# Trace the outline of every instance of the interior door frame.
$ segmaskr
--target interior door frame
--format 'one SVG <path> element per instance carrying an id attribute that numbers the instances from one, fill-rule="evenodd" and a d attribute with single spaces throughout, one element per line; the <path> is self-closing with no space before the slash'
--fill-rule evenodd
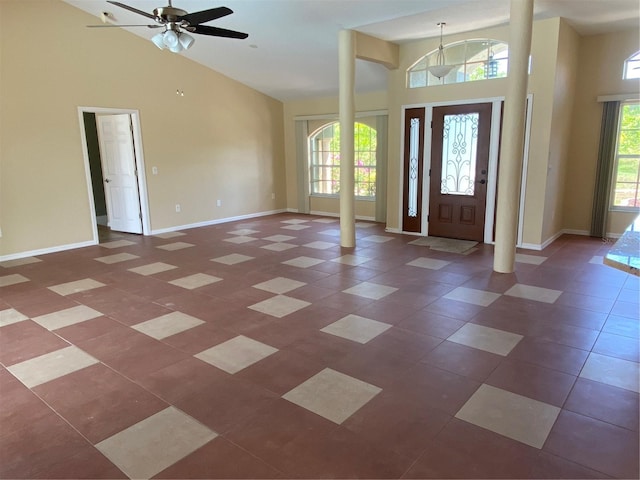
<path id="1" fill-rule="evenodd" d="M 84 124 L 84 113 L 90 113 L 106 115 L 123 114 L 128 114 L 131 118 L 133 133 L 133 141 L 135 152 L 135 158 L 137 173 L 137 182 L 139 194 L 143 235 L 151 235 L 151 228 L 146 179 L 146 174 L 142 144 L 141 128 L 140 124 L 139 111 L 134 109 L 121 109 L 97 107 L 89 107 L 79 106 L 78 111 L 82 150 L 84 159 L 88 198 L 90 206 L 91 223 L 93 230 L 93 243 L 98 245 L 99 241 L 97 222 L 97 217 L 95 211 L 95 204 L 92 184 L 88 150 L 86 139 L 86 132 Z"/>
<path id="2" fill-rule="evenodd" d="M 502 114 L 501 104 L 505 101 L 505 96 L 497 97 L 466 99 L 454 101 L 433 102 L 421 104 L 403 105 L 401 119 L 400 159 L 404 151 L 404 122 L 407 109 L 418 108 L 425 108 L 424 152 L 422 206 L 421 232 L 401 232 L 410 235 L 416 235 L 427 236 L 428 228 L 429 197 L 430 191 L 429 172 L 431 164 L 431 122 L 433 118 L 433 111 L 434 107 L 461 105 L 470 105 L 478 103 L 492 103 L 491 127 L 487 181 L 487 192 L 485 214 L 484 243 L 493 244 L 494 240 L 493 236 L 497 188 L 498 166 L 498 159 L 500 143 L 500 126 Z M 522 245 L 525 199 L 532 114 L 533 94 L 527 94 L 527 112 L 525 126 L 525 137 L 519 211 L 518 218 L 517 247 Z M 399 219 L 402 220 L 404 173 L 404 169 L 400 167 L 399 184 Z"/>

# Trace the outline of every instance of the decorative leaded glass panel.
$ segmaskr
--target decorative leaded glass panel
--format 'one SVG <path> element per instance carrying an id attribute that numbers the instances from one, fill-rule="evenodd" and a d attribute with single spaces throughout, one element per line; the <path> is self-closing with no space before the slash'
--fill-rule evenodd
<path id="1" fill-rule="evenodd" d="M 441 186 L 441 194 L 474 196 L 474 192 L 479 118 L 479 113 L 469 113 L 471 114 L 444 115 L 442 159 Z"/>
<path id="2" fill-rule="evenodd" d="M 420 122 L 419 118 L 412 118 L 410 125 L 409 165 L 408 180 L 408 211 L 407 213 L 409 217 L 416 217 L 418 209 L 418 172 L 419 138 L 419 132 Z"/>

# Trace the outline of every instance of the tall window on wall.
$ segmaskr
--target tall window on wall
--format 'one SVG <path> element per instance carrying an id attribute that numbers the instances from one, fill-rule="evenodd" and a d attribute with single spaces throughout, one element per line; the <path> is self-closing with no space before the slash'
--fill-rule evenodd
<path id="1" fill-rule="evenodd" d="M 442 80 L 428 72 L 428 67 L 437 65 L 437 49 L 423 56 L 407 70 L 407 88 L 417 88 L 435 85 L 458 83 L 506 77 L 508 69 L 508 43 L 491 39 L 475 39 L 454 43 L 444 46 L 444 52 L 446 64 L 455 66 Z"/>
<path id="2" fill-rule="evenodd" d="M 626 60 L 624 64 L 623 79 L 629 79 L 640 78 L 640 50 Z"/>
<path id="3" fill-rule="evenodd" d="M 640 101 L 628 101 L 621 103 L 619 113 L 617 138 L 615 151 L 612 196 L 612 208 L 616 210 L 637 210 L 640 206 Z"/>
<path id="4" fill-rule="evenodd" d="M 311 195 L 334 196 L 340 195 L 340 126 L 338 122 L 333 122 L 313 132 L 309 137 L 309 161 L 310 191 Z M 375 129 L 363 123 L 355 122 L 354 141 L 355 195 L 360 198 L 367 199 L 374 199 L 376 195 L 376 165 L 377 133 Z"/>

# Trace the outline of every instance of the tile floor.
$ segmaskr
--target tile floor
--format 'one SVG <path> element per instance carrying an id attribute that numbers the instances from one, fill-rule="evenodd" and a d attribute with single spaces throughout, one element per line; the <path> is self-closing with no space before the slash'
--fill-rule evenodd
<path id="1" fill-rule="evenodd" d="M 563 236 L 541 252 L 518 251 L 515 274 L 492 273 L 492 246 L 480 245 L 464 256 L 414 244 L 415 237 L 387 234 L 381 225 L 358 221 L 356 249 L 341 249 L 336 219 L 286 214 L 147 237 L 106 232 L 98 246 L 0 263 L 0 478 L 639 478 L 639 279 L 600 264 L 609 246 L 592 238 Z"/>

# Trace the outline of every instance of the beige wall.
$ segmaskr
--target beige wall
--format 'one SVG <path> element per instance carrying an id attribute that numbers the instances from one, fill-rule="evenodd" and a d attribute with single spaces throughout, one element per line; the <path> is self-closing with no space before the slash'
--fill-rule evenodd
<path id="1" fill-rule="evenodd" d="M 138 109 L 140 115 L 152 230 L 286 208 L 283 104 L 179 55 L 158 50 L 152 43 L 121 29 L 88 30 L 85 25 L 98 22 L 91 16 L 58 0 L 0 1 L 0 53 L 2 60 L 0 79 L 0 203 L 2 207 L 0 256 L 91 241 L 92 228 L 78 114 L 78 106 Z M 224 42 L 229 40 L 204 38 L 196 42 Z M 25 24 L 38 35 L 24 35 Z M 175 213 L 175 203 L 181 203 L 182 213 Z M 151 175 L 151 166 L 158 167 L 159 175 Z M 184 90 L 184 97 L 176 96 L 176 89 Z M 216 199 L 222 199 L 222 207 L 216 207 Z"/>
<path id="2" fill-rule="evenodd" d="M 640 94 L 640 79 L 622 80 L 623 62 L 640 48 L 640 34 L 638 29 L 585 37 L 581 38 L 579 49 L 577 81 L 572 119 L 571 137 L 563 213 L 563 228 L 587 233 L 590 228 L 591 216 L 602 113 L 602 104 L 597 102 L 598 95 L 627 94 Z M 610 212 L 607 233 L 620 234 L 637 214 Z"/>

